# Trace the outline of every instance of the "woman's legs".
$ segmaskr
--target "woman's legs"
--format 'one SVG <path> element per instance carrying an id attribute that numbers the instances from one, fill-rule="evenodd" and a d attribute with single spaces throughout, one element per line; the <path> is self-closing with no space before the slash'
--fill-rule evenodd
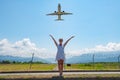
<path id="1" fill-rule="evenodd" d="M 58 60 L 58 69 L 60 72 L 60 60 Z"/>
<path id="2" fill-rule="evenodd" d="M 64 60 L 60 59 L 59 61 L 58 59 L 58 67 L 60 74 L 61 76 L 63 71 L 63 66 Z"/>

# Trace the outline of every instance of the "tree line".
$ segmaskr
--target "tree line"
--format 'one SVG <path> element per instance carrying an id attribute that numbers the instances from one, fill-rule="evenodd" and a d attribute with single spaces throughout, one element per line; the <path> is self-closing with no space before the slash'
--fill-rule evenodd
<path id="1" fill-rule="evenodd" d="M 43 64 L 45 63 L 38 61 L 34 62 L 28 61 L 30 62 L 26 62 L 14 61 L 6 60 L 2 60 L 1 62 L 0 60 L 0 64 L 27 64 L 31 63 L 36 64 Z"/>

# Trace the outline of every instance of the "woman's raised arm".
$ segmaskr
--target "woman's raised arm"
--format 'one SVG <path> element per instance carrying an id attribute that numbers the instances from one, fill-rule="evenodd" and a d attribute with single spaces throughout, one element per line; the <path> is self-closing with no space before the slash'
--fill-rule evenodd
<path id="1" fill-rule="evenodd" d="M 53 40 L 56 46 L 58 45 L 56 41 L 52 35 L 50 35 L 50 36 Z"/>
<path id="2" fill-rule="evenodd" d="M 65 47 L 69 41 L 73 38 L 75 37 L 73 36 L 71 37 L 65 42 L 63 46 Z"/>

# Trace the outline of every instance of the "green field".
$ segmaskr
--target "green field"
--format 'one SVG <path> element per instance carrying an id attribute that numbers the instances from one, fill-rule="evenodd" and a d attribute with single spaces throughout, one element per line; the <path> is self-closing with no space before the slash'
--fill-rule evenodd
<path id="1" fill-rule="evenodd" d="M 27 71 L 32 70 L 30 71 L 35 71 L 40 70 L 38 71 L 43 71 L 46 70 L 44 71 L 49 70 L 53 70 L 53 69 L 55 66 L 55 64 L 32 64 L 31 70 L 30 68 L 30 64 L 0 64 L 0 72 L 3 71 L 1 72 L 6 71 Z"/>
<path id="2" fill-rule="evenodd" d="M 110 62 L 112 63 L 96 63 L 93 65 L 92 63 L 80 64 L 71 64 L 71 66 L 70 67 L 66 66 L 65 65 L 65 69 L 71 70 L 69 69 L 74 70 L 120 70 L 120 63 L 114 62 L 115 63 Z"/>
<path id="3" fill-rule="evenodd" d="M 50 71 L 56 68 L 57 66 L 57 64 L 41 64 L 35 63 L 37 64 L 32 64 L 31 70 L 30 68 L 30 64 L 26 63 L 27 64 L 0 64 L 0 72 L 9 71 Z M 69 66 L 65 65 L 65 70 L 120 70 L 119 64 L 117 63 L 96 63 L 95 62 L 94 67 L 92 63 L 88 63 L 86 64 L 71 64 L 71 66 Z"/>

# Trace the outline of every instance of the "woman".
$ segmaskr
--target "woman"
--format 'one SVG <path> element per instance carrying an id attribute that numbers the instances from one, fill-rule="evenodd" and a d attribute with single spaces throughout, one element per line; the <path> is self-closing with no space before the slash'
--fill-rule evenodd
<path id="1" fill-rule="evenodd" d="M 51 34 L 50 36 L 53 40 L 57 48 L 57 52 L 56 59 L 58 62 L 58 67 L 60 74 L 60 76 L 62 76 L 63 70 L 63 65 L 65 58 L 64 49 L 67 43 L 73 38 L 75 37 L 73 36 L 67 40 L 63 45 L 62 42 L 63 44 L 63 39 L 59 39 L 59 45 Z"/>

